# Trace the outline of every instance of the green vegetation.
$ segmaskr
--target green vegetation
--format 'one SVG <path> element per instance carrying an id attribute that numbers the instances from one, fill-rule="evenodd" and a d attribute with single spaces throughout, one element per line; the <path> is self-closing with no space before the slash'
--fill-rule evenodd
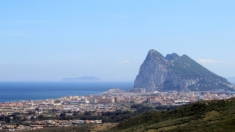
<path id="1" fill-rule="evenodd" d="M 186 79 L 196 78 L 198 77 L 202 77 L 211 79 L 215 78 L 220 79 L 220 80 L 225 82 L 228 83 L 227 80 L 213 73 L 196 62 L 192 59 L 186 55 L 182 55 L 184 56 L 180 56 L 174 59 L 173 65 L 170 66 L 171 69 L 175 72 L 182 77 Z"/>
<path id="2" fill-rule="evenodd" d="M 90 132 L 92 128 L 93 125 L 89 124 L 91 125 L 83 125 L 68 127 L 50 127 L 41 129 L 26 131 L 20 131 L 23 132 Z"/>
<path id="3" fill-rule="evenodd" d="M 235 131 L 235 98 L 226 100 L 208 101 L 203 101 L 182 106 L 174 110 L 162 111 L 158 111 L 145 113 L 139 116 L 128 119 L 118 125 L 112 129 L 112 131 L 131 132 L 131 131 L 140 132 L 146 132 L 144 131 L 153 132 L 163 131 L 176 132 L 204 132 L 230 132 Z"/>
<path id="4" fill-rule="evenodd" d="M 233 90 L 226 85 L 226 84 L 230 84 L 226 79 L 215 74 L 210 71 L 202 66 L 186 55 L 184 55 L 182 56 L 174 57 L 171 65 L 168 65 L 170 69 L 172 69 L 176 74 L 185 79 L 195 79 L 200 78 L 200 80 L 198 84 L 200 84 L 199 86 L 197 85 L 193 85 L 189 87 L 190 89 L 194 91 L 198 91 L 202 90 L 203 91 L 219 89 L 222 89 Z"/>
<path id="5" fill-rule="evenodd" d="M 117 125 L 117 123 L 106 123 L 102 124 L 87 124 L 75 126 L 65 127 L 51 127 L 40 129 L 35 130 L 23 131 L 19 131 L 22 132 L 100 132 L 105 131 Z M 5 132 L 4 130 L 3 132 Z"/>

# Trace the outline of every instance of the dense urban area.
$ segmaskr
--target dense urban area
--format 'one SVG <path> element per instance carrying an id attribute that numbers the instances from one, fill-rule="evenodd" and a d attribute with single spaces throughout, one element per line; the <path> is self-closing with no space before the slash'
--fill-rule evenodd
<path id="1" fill-rule="evenodd" d="M 128 93 L 119 89 L 111 89 L 104 93 L 99 95 L 73 96 L 63 97 L 55 99 L 38 100 L 34 100 L 13 102 L 4 102 L 0 103 L 0 131 L 19 131 L 26 130 L 41 129 L 47 127 L 73 126 L 75 125 L 96 123 L 97 124 L 111 122 L 119 122 L 124 120 L 134 115 L 148 111 L 155 110 L 166 110 L 173 109 L 181 105 L 182 105 L 201 100 L 218 100 L 227 99 L 235 96 L 234 92 L 225 91 L 221 89 L 217 91 L 211 91 L 189 92 L 186 93 L 182 92 L 173 91 L 157 92 L 159 91 L 151 92 L 145 92 L 145 90 L 140 88 L 132 88 Z"/>

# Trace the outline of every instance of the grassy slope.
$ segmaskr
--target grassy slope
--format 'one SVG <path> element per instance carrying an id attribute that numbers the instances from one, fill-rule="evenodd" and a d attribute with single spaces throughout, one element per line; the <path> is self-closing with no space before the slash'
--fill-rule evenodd
<path id="1" fill-rule="evenodd" d="M 235 131 L 235 97 L 234 99 L 215 101 L 204 101 L 195 103 L 180 107 L 176 109 L 171 111 L 157 112 L 147 113 L 134 118 L 129 119 L 120 124 L 116 127 L 112 129 L 112 131 L 118 131 L 127 132 L 131 131 L 138 132 L 142 132 L 146 131 L 151 132 L 161 131 L 180 132 L 189 132 L 187 131 L 203 132 L 207 131 L 209 132 L 213 131 L 218 132 L 224 131 L 225 132 L 230 132 Z"/>
<path id="2" fill-rule="evenodd" d="M 91 124 L 87 125 L 82 125 L 67 127 L 57 127 L 45 128 L 36 130 L 24 131 L 20 131 L 23 132 L 91 132 L 93 125 Z"/>
<path id="3" fill-rule="evenodd" d="M 20 131 L 23 132 L 98 132 L 106 130 L 111 128 L 117 125 L 117 123 L 105 123 L 103 124 L 87 124 L 75 126 L 65 127 L 57 127 L 45 128 L 36 130 L 26 131 Z"/>

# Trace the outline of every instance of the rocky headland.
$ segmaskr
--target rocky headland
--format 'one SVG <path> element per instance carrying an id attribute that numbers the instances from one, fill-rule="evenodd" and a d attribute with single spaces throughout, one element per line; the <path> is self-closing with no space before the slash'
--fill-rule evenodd
<path id="1" fill-rule="evenodd" d="M 222 89 L 229 90 L 234 90 L 229 86 L 231 85 L 226 79 L 215 74 L 202 66 L 188 56 L 186 55 L 180 56 L 175 53 L 166 55 L 166 58 L 156 50 L 150 50 L 148 53 L 146 58 L 140 68 L 139 73 L 136 77 L 134 84 L 134 88 L 145 88 L 147 92 L 158 91 L 174 90 L 179 91 L 205 91 Z"/>

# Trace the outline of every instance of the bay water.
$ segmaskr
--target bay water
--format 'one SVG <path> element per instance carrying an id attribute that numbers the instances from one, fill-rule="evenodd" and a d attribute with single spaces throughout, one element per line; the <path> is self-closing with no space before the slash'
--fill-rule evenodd
<path id="1" fill-rule="evenodd" d="M 8 102 L 24 100 L 39 100 L 57 98 L 67 96 L 78 96 L 100 94 L 110 89 L 117 88 L 118 88 L 122 90 L 127 91 L 132 87 L 133 87 L 133 82 L 0 82 L 0 102 Z"/>

